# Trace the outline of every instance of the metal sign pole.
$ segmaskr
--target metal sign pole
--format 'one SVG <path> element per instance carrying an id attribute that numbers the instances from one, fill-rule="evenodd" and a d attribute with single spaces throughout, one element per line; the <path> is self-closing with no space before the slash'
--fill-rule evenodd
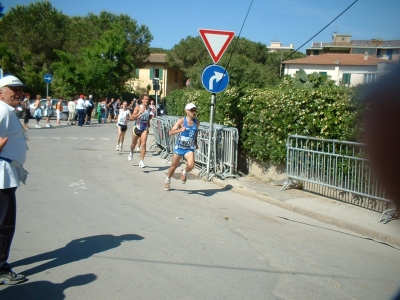
<path id="1" fill-rule="evenodd" d="M 49 91 L 49 85 L 47 82 L 47 88 L 46 97 L 48 97 Z"/>
<path id="2" fill-rule="evenodd" d="M 208 182 L 209 180 L 210 167 L 211 149 L 212 139 L 213 125 L 214 113 L 216 94 L 214 93 L 212 93 L 211 101 L 210 118 L 210 131 L 208 145 L 208 151 L 207 168 L 207 172 L 206 177 Z"/>
<path id="3" fill-rule="evenodd" d="M 158 91 L 154 91 L 156 92 L 156 118 L 158 115 Z"/>

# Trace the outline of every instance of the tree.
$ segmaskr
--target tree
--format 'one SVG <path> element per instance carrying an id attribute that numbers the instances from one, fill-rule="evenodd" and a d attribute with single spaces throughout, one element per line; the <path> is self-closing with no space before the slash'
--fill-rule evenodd
<path id="1" fill-rule="evenodd" d="M 2 34 L 2 42 L 6 44 L 15 55 L 15 62 L 18 68 L 17 75 L 33 89 L 43 91 L 44 87 L 43 78 L 39 82 L 38 77 L 42 77 L 42 74 L 50 70 L 50 65 L 58 58 L 53 49 L 62 49 L 65 41 L 68 18 L 60 12 L 53 8 L 50 2 L 37 2 L 26 6 L 22 6 L 18 5 L 10 9 L 4 17 L 0 21 L 0 31 Z"/>
<path id="2" fill-rule="evenodd" d="M 111 25 L 111 29 L 103 32 L 99 40 L 94 41 L 92 45 L 81 49 L 80 53 L 77 56 L 64 51 L 56 51 L 61 61 L 53 63 L 52 67 L 55 71 L 55 78 L 62 79 L 54 81 L 55 89 L 60 93 L 71 95 L 86 92 L 102 95 L 112 92 L 124 92 L 125 83 L 131 76 L 131 71 L 134 67 L 132 63 L 133 59 L 131 55 L 126 51 L 126 43 L 125 34 L 123 28 L 117 23 Z"/>
<path id="3" fill-rule="evenodd" d="M 143 25 L 139 26 L 136 20 L 132 20 L 128 15 L 117 15 L 102 11 L 99 15 L 89 14 L 85 17 L 73 17 L 69 25 L 67 41 L 63 50 L 78 55 L 84 48 L 94 46 L 97 40 L 101 39 L 103 33 L 113 29 L 113 24 L 118 24 L 122 29 L 126 41 L 125 46 L 125 50 L 127 54 L 131 55 L 132 59 L 132 64 L 136 67 L 140 67 L 150 54 L 150 43 L 153 38 L 147 26 Z"/>

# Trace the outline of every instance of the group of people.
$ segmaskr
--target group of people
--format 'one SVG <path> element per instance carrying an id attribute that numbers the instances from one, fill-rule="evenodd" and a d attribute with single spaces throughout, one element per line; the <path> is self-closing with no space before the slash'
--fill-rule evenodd
<path id="1" fill-rule="evenodd" d="M 13 271 L 8 261 L 12 240 L 15 232 L 16 218 L 16 190 L 20 183 L 25 181 L 28 173 L 23 167 L 28 149 L 25 136 L 24 129 L 29 128 L 24 118 L 24 126 L 22 126 L 15 112 L 22 102 L 24 109 L 29 111 L 29 93 L 24 95 L 23 90 L 24 84 L 16 77 L 10 75 L 0 79 L 0 167 L 2 176 L 0 176 L 0 284 L 17 284 L 25 281 L 26 277 Z M 117 150 L 122 150 L 125 132 L 127 131 L 129 121 L 135 121 L 132 131 L 132 141 L 128 160 L 132 160 L 136 143 L 141 142 L 139 167 L 145 167 L 144 160 L 146 152 L 146 144 L 149 132 L 150 120 L 155 114 L 155 106 L 149 99 L 149 95 L 145 94 L 141 96 L 136 106 L 131 111 L 126 101 L 121 104 L 116 119 L 118 131 Z M 179 164 L 182 157 L 186 158 L 186 167 L 181 172 L 181 181 L 185 184 L 187 174 L 194 166 L 194 151 L 197 147 L 197 130 L 199 126 L 199 122 L 195 117 L 198 108 L 192 103 L 188 103 L 185 108 L 187 116 L 177 121 L 170 131 L 170 135 L 179 134 L 175 148 L 172 164 L 168 171 L 164 186 L 165 190 L 169 190 L 172 176 Z M 72 100 L 77 105 L 71 112 L 76 110 L 78 115 L 78 125 L 83 126 L 85 115 L 89 116 L 88 107 L 94 107 L 85 104 L 93 98 L 85 99 L 85 95 L 81 95 Z M 34 115 L 38 124 L 41 118 L 42 109 L 40 104 L 41 96 L 37 94 Z M 50 96 L 46 102 L 43 114 L 49 119 L 52 114 L 53 107 Z M 56 104 L 57 120 L 61 118 L 62 109 Z M 71 124 L 74 117 L 74 113 L 68 117 Z M 57 104 L 63 102 L 61 97 Z"/>
<path id="2" fill-rule="evenodd" d="M 85 124 L 91 124 L 91 118 L 94 107 L 93 98 L 90 94 L 88 98 L 82 94 L 80 96 L 76 96 L 68 102 L 68 125 L 77 125 L 81 127 Z"/>
<path id="3" fill-rule="evenodd" d="M 135 121 L 134 125 L 132 129 L 132 141 L 128 158 L 129 162 L 132 160 L 137 144 L 140 144 L 140 158 L 138 166 L 144 169 L 145 165 L 144 161 L 146 152 L 147 139 L 149 132 L 151 119 L 156 115 L 154 101 L 149 99 L 149 95 L 145 94 L 140 97 L 138 104 L 134 108 L 132 112 L 129 110 L 127 102 L 123 102 L 117 117 L 117 123 L 118 133 L 116 151 L 122 151 L 126 132 L 128 127 L 128 121 Z M 185 106 L 186 116 L 178 120 L 169 131 L 169 135 L 179 134 L 174 149 L 174 154 L 171 166 L 168 171 L 163 188 L 168 191 L 170 190 L 171 178 L 180 163 L 183 156 L 186 162 L 186 167 L 181 170 L 181 182 L 186 184 L 187 174 L 193 169 L 195 161 L 194 151 L 198 148 L 197 139 L 197 132 L 200 124 L 199 120 L 195 118 L 197 111 L 196 104 L 190 103 Z"/>
<path id="4" fill-rule="evenodd" d="M 54 110 L 56 113 L 56 119 L 57 117 L 56 125 L 59 126 L 63 112 L 63 98 L 61 97 L 58 98 L 58 102 L 53 106 L 52 100 L 50 96 L 46 97 L 46 102 L 42 110 L 41 103 L 42 96 L 38 94 L 35 101 L 34 108 L 34 113 L 33 117 L 35 118 L 36 122 L 36 128 L 42 128 L 39 124 L 40 120 L 44 117 L 46 118 L 46 127 L 51 127 L 50 119 L 54 114 Z M 29 129 L 29 119 L 32 117 L 30 109 L 30 93 L 25 93 L 24 99 L 20 104 L 23 114 L 24 121 L 23 125 L 24 129 Z"/>

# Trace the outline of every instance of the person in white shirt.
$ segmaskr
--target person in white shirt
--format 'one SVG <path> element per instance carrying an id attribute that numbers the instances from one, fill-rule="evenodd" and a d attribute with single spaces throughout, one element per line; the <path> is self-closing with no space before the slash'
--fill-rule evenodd
<path id="1" fill-rule="evenodd" d="M 68 103 L 68 109 L 69 113 L 68 120 L 68 125 L 75 125 L 76 109 L 76 102 L 79 97 L 75 97 L 75 99 L 71 99 Z"/>
<path id="2" fill-rule="evenodd" d="M 121 107 L 120 106 L 117 122 L 118 133 L 116 151 L 122 151 L 124 139 L 125 134 L 127 130 L 127 123 L 130 117 L 130 110 L 128 109 L 128 105 L 126 101 L 124 101 Z"/>
<path id="3" fill-rule="evenodd" d="M 19 105 L 23 95 L 23 88 L 24 84 L 16 77 L 9 75 L 0 79 L 0 175 L 0 272 L 0 284 L 16 284 L 26 280 L 24 275 L 13 272 L 10 266 L 7 262 L 15 230 L 16 220 L 16 191 L 20 181 L 25 183 L 27 173 L 22 166 L 26 161 L 27 145 L 25 135 L 19 120 L 15 113 L 15 108 Z"/>
<path id="4" fill-rule="evenodd" d="M 85 115 L 85 99 L 84 101 L 85 96 L 82 94 L 81 94 L 77 102 L 77 108 L 76 106 L 78 113 L 78 125 L 82 127 L 84 123 Z"/>

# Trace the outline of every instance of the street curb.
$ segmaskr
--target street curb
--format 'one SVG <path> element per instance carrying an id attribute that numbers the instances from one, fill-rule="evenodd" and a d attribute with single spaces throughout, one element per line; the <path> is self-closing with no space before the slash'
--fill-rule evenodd
<path id="1" fill-rule="evenodd" d="M 250 196 L 269 203 L 295 213 L 297 213 L 311 218 L 328 224 L 336 226 L 342 229 L 348 230 L 361 235 L 368 238 L 384 243 L 388 244 L 397 248 L 400 248 L 400 238 L 396 237 L 373 230 L 347 221 L 342 220 L 323 214 L 313 211 L 288 203 L 280 201 L 265 195 L 259 193 L 255 191 L 242 186 L 239 187 L 230 185 L 230 184 L 218 179 L 214 178 L 212 182 L 225 189 L 228 189 L 232 191 L 246 196 Z"/>

